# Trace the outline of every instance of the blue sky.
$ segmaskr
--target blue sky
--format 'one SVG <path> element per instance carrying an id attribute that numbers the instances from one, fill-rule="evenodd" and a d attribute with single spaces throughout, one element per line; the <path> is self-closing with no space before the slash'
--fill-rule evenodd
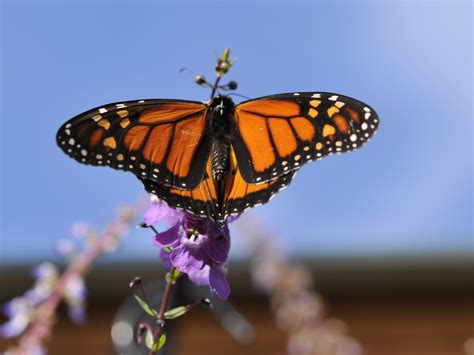
<path id="1" fill-rule="evenodd" d="M 133 202 L 141 192 L 141 186 L 132 175 L 107 169 L 82 166 L 67 158 L 55 145 L 55 131 L 67 119 L 90 108 L 106 103 L 129 99 L 158 98 L 206 99 L 209 93 L 192 83 L 192 75 L 177 72 L 184 65 L 211 78 L 215 52 L 229 46 L 239 60 L 227 78 L 239 81 L 239 92 L 251 97 L 294 91 L 326 91 L 344 94 L 365 101 L 377 110 L 381 121 L 380 130 L 371 142 L 356 152 L 329 158 L 303 167 L 289 188 L 268 204 L 248 212 L 278 234 L 281 242 L 295 255 L 333 255 L 463 253 L 472 251 L 473 236 L 472 101 L 472 6 L 469 2 L 337 2 L 201 2 L 197 4 L 178 2 L 23 2 L 5 1 L 2 6 L 1 175 L 0 263 L 27 262 L 54 257 L 54 241 L 66 235 L 69 227 L 75 220 L 88 220 L 100 226 L 112 218 L 117 204 Z M 150 260 L 156 256 L 149 239 L 141 232 L 134 232 L 112 260 Z M 239 230 L 234 231 L 235 253 L 245 253 L 245 246 L 239 239 Z"/>

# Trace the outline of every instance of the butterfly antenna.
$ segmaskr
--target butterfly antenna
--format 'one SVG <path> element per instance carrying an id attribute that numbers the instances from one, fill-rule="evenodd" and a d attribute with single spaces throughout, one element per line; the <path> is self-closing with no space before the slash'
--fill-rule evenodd
<path id="1" fill-rule="evenodd" d="M 229 93 L 228 96 L 237 96 L 245 99 L 250 100 L 251 98 L 245 95 L 237 93 Z"/>
<path id="2" fill-rule="evenodd" d="M 178 72 L 180 73 L 187 72 L 188 72 L 196 76 L 199 74 L 197 74 L 192 70 L 186 67 L 181 67 L 183 68 L 180 68 Z"/>

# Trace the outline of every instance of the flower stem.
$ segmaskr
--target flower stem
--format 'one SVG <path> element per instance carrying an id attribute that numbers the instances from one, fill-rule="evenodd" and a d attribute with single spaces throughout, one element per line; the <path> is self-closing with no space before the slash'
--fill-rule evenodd
<path id="1" fill-rule="evenodd" d="M 169 298 L 171 293 L 172 285 L 173 287 L 174 281 L 172 280 L 167 280 L 158 316 L 157 321 L 157 327 L 155 331 L 153 339 L 154 339 L 154 342 L 158 341 L 161 334 L 161 332 L 164 326 L 164 322 L 165 318 L 164 315 L 168 307 Z M 172 267 L 168 273 L 173 274 L 175 270 L 175 267 Z M 155 353 L 154 351 L 150 350 L 149 354 L 154 355 Z"/>
<path id="2" fill-rule="evenodd" d="M 215 94 L 219 83 L 221 78 L 222 78 L 222 76 L 218 76 L 213 86 L 212 87 L 211 98 L 210 96 L 211 100 L 213 98 Z"/>
<path id="3" fill-rule="evenodd" d="M 53 327 L 57 321 L 56 312 L 59 305 L 64 299 L 67 285 L 72 278 L 85 276 L 98 257 L 107 252 L 107 248 L 111 246 L 119 243 L 132 224 L 137 214 L 144 209 L 144 199 L 139 199 L 135 205 L 128 208 L 118 215 L 117 219 L 108 226 L 105 231 L 95 242 L 90 244 L 73 259 L 70 262 L 59 278 L 54 290 L 49 294 L 47 298 L 33 310 L 32 320 L 25 332 L 19 338 L 17 346 L 11 349 L 11 352 L 15 354 L 27 354 L 31 353 L 31 349 L 37 346 L 42 346 L 47 337 L 52 335 Z"/>

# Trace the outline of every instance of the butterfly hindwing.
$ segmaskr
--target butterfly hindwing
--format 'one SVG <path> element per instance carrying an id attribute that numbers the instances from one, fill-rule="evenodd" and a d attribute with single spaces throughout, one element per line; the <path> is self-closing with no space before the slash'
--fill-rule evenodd
<path id="1" fill-rule="evenodd" d="M 179 188 L 194 188 L 200 183 L 204 174 L 206 160 L 209 154 L 209 140 L 205 138 L 207 106 L 199 102 L 175 100 L 160 100 L 152 99 L 109 104 L 95 108 L 77 116 L 65 123 L 57 133 L 57 143 L 65 153 L 81 163 L 95 165 L 107 165 L 120 170 L 130 171 L 141 178 L 159 182 L 167 186 Z"/>
<path id="2" fill-rule="evenodd" d="M 302 93 L 282 94 L 264 97 L 244 102 L 236 106 L 235 115 L 237 133 L 232 143 L 238 158 L 238 162 L 243 178 L 250 183 L 258 183 L 267 182 L 277 177 L 298 169 L 308 161 L 315 160 L 334 153 L 340 153 L 358 148 L 371 138 L 378 126 L 378 118 L 374 110 L 367 105 L 357 100 L 341 95 L 329 93 L 309 93 Z"/>
<path id="3" fill-rule="evenodd" d="M 146 191 L 156 196 L 167 203 L 170 207 L 182 209 L 203 217 L 208 217 L 218 221 L 220 213 L 217 208 L 217 191 L 214 182 L 209 173 L 211 168 L 210 160 L 208 160 L 206 164 L 206 172 L 202 180 L 199 185 L 192 189 L 182 189 L 164 186 L 164 185 L 154 181 L 140 178 L 144 186 Z"/>
<path id="4" fill-rule="evenodd" d="M 166 202 L 170 207 L 183 209 L 200 216 L 204 217 L 208 217 L 218 222 L 224 221 L 228 216 L 237 215 L 252 207 L 266 203 L 275 195 L 289 184 L 294 176 L 296 172 L 290 172 L 265 183 L 259 184 L 248 184 L 242 177 L 237 163 L 235 154 L 231 151 L 231 173 L 227 176 L 224 194 L 222 197 L 222 205 L 218 202 L 219 191 L 215 181 L 210 177 L 212 173 L 211 168 L 211 160 L 207 162 L 206 174 L 203 180 L 197 187 L 192 190 L 185 190 L 173 188 L 168 188 L 150 180 L 141 179 L 147 191 L 155 195 Z"/>

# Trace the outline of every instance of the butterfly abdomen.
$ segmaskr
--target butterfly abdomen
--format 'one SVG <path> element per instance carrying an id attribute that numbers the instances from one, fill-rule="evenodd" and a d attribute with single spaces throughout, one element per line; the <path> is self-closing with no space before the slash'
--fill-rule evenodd
<path id="1" fill-rule="evenodd" d="M 211 147 L 211 158 L 213 177 L 215 181 L 219 181 L 224 180 L 229 172 L 230 166 L 230 144 L 227 140 L 215 139 Z"/>

